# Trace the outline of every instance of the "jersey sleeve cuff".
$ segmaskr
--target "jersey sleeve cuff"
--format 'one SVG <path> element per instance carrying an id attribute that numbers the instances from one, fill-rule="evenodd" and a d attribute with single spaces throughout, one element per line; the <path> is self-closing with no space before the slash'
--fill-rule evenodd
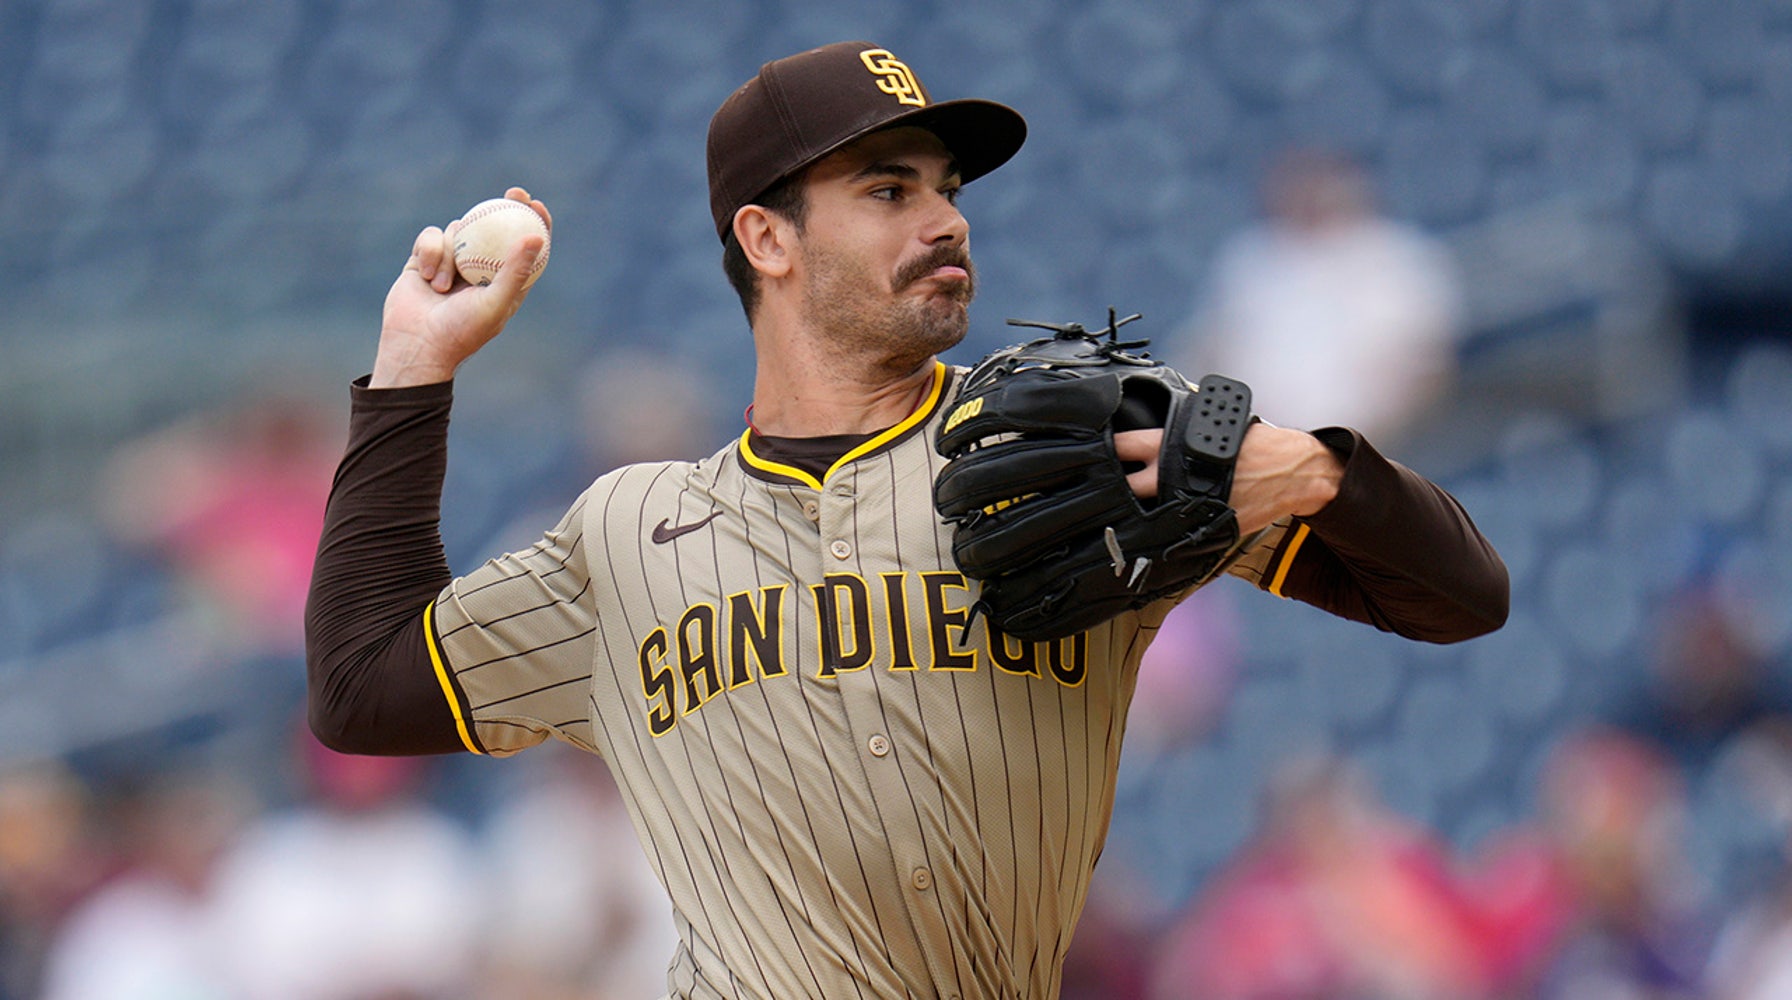
<path id="1" fill-rule="evenodd" d="M 450 380 L 443 382 L 412 386 L 374 388 L 369 385 L 371 373 L 351 381 L 351 398 L 354 405 L 367 407 L 388 406 L 416 406 L 439 405 L 452 401 L 454 382 Z"/>

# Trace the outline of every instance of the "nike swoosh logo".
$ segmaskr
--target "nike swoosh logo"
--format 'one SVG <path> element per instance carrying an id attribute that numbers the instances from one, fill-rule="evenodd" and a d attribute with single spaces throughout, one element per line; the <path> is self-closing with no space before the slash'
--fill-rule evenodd
<path id="1" fill-rule="evenodd" d="M 702 520 L 685 525 L 671 526 L 669 518 L 664 519 L 652 529 L 651 540 L 657 544 L 665 544 L 681 536 L 702 528 L 717 517 L 721 515 L 722 511 L 716 510 Z"/>

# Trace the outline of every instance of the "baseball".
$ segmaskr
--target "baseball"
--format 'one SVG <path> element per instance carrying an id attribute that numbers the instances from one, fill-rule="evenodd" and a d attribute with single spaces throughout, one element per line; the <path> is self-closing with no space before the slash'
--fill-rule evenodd
<path id="1" fill-rule="evenodd" d="M 457 272 L 474 285 L 488 285 L 505 260 L 505 255 L 520 238 L 533 233 L 544 237 L 543 247 L 525 281 L 525 288 L 533 284 L 545 268 L 549 255 L 550 232 L 541 216 L 526 203 L 506 198 L 496 198 L 481 202 L 466 211 L 454 236 L 453 256 Z"/>

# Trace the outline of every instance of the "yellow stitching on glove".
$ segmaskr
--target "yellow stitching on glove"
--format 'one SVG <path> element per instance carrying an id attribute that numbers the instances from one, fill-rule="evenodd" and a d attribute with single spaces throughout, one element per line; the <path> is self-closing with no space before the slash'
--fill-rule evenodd
<path id="1" fill-rule="evenodd" d="M 1040 493 L 1036 492 L 1001 501 L 983 508 L 983 514 L 993 514 L 1024 501 L 1038 497 Z"/>

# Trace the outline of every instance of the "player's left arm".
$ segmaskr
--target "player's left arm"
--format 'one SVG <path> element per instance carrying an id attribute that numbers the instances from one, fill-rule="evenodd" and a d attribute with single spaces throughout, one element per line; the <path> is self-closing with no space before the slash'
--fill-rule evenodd
<path id="1" fill-rule="evenodd" d="M 1300 433 L 1318 443 L 1337 460 L 1334 495 L 1316 508 L 1288 508 L 1271 533 L 1274 541 L 1234 570 L 1264 589 L 1409 638 L 1438 642 L 1461 641 L 1494 631 L 1504 624 L 1509 610 L 1510 586 L 1505 563 L 1459 503 L 1446 490 L 1377 452 L 1359 433 L 1342 427 Z M 1253 428 L 1240 453 L 1241 476 L 1257 428 Z"/>
<path id="2" fill-rule="evenodd" d="M 1509 579 L 1502 559 L 1454 498 L 1429 480 L 1380 455 L 1357 431 L 1334 427 L 1312 433 L 1260 423 L 1252 424 L 1239 450 L 1229 501 L 1237 515 L 1242 538 L 1268 528 L 1261 544 L 1233 566 L 1231 572 L 1254 582 L 1261 588 L 1406 637 L 1436 642 L 1462 641 L 1500 628 L 1509 613 Z M 1158 472 L 1155 463 L 1162 430 L 1154 428 L 1116 433 L 1116 454 L 1138 466 L 1127 478 L 1139 496 L 1155 495 Z"/>

